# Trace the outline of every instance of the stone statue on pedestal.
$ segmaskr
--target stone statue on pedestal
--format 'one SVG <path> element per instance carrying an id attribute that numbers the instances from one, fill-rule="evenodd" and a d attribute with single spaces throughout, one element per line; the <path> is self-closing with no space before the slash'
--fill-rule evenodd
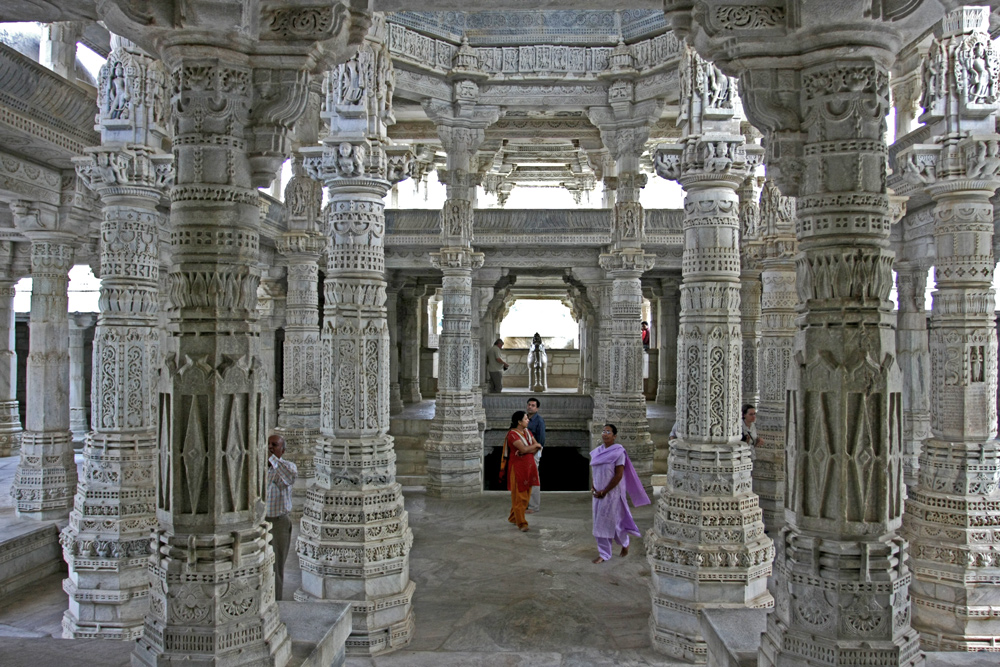
<path id="1" fill-rule="evenodd" d="M 528 366 L 528 386 L 530 391 L 537 392 L 544 392 L 547 387 L 547 355 L 539 333 L 536 332 L 533 337 L 532 342 L 529 348 L 527 364 Z"/>

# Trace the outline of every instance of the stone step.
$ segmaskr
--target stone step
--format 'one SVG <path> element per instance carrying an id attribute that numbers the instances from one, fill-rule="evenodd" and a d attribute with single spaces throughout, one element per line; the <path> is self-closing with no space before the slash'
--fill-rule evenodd
<path id="1" fill-rule="evenodd" d="M 45 522 L 15 519 L 13 512 L 5 512 L 0 519 L 0 599 L 21 588 L 31 585 L 47 575 L 66 571 L 59 542 L 60 524 L 51 521 Z"/>
<path id="2" fill-rule="evenodd" d="M 397 474 L 396 477 L 397 482 L 404 487 L 426 487 L 427 483 L 427 476 L 425 472 L 424 474 L 404 475 Z"/>
<path id="3" fill-rule="evenodd" d="M 349 604 L 332 602 L 308 602 L 278 601 L 281 619 L 285 624 L 292 643 L 292 656 L 285 667 L 341 667 L 345 661 L 345 643 L 352 629 L 352 617 Z"/>
<path id="4" fill-rule="evenodd" d="M 283 602 L 279 603 L 281 620 L 285 623 L 292 646 L 292 654 L 285 667 L 342 667 L 345 662 L 345 644 L 353 626 L 348 604 L 328 602 Z M 0 665 L 7 667 L 55 667 L 61 665 L 76 667 L 125 667 L 131 664 L 131 653 L 135 642 L 95 639 L 68 640 L 50 637 L 35 638 L 13 637 L 0 637 Z"/>

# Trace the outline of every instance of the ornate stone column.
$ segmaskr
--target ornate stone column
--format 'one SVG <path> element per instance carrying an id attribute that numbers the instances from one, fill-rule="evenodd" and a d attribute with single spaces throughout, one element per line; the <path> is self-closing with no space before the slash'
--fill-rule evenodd
<path id="1" fill-rule="evenodd" d="M 934 199 L 935 287 L 930 325 L 930 433 L 920 454 L 918 480 L 907 502 L 903 528 L 912 545 L 913 628 L 919 630 L 922 647 L 929 650 L 995 650 L 1000 625 L 999 537 L 986 528 L 1000 522 L 1000 444 L 997 440 L 997 344 L 992 279 L 995 263 L 993 252 L 994 212 L 990 200 L 1000 183 L 1000 134 L 996 134 L 996 116 L 1000 106 L 1000 58 L 989 34 L 989 8 L 963 7 L 945 15 L 924 66 L 929 73 L 922 101 L 925 112 L 919 119 L 932 128 L 934 143 L 916 145 L 897 157 L 897 164 Z"/>
<path id="2" fill-rule="evenodd" d="M 335 600 L 351 603 L 353 628 L 346 644 L 348 653 L 370 655 L 387 652 L 408 644 L 413 632 L 411 602 L 415 586 L 409 577 L 409 553 L 413 538 L 396 473 L 393 439 L 389 434 L 389 334 L 386 316 L 384 197 L 392 186 L 387 169 L 385 125 L 391 121 L 391 62 L 386 45 L 384 20 L 377 14 L 375 24 L 354 58 L 328 72 L 324 85 L 324 110 L 330 129 L 322 147 L 303 149 L 309 173 L 326 184 L 329 202 L 323 213 L 327 239 L 327 261 L 324 316 L 321 341 L 320 432 L 315 458 L 316 477 L 307 492 L 297 548 L 303 583 L 295 595 L 296 600 Z"/>
<path id="3" fill-rule="evenodd" d="M 400 292 L 399 286 L 397 283 L 394 290 L 392 284 L 388 287 L 386 293 L 387 325 L 390 336 L 389 362 L 389 406 L 390 414 L 396 414 L 402 411 L 404 406 L 402 399 L 399 372 L 400 357 L 399 352 L 399 340 L 398 307 Z"/>
<path id="4" fill-rule="evenodd" d="M 322 184 L 308 175 L 303 167 L 301 154 L 293 157 L 293 176 L 285 188 L 285 204 L 288 231 L 277 240 L 276 248 L 286 261 L 285 337 L 282 350 L 283 368 L 282 398 L 278 407 L 278 426 L 276 430 L 286 441 L 286 456 L 296 464 L 298 473 L 293 490 L 293 512 L 301 512 L 309 484 L 315 475 L 314 458 L 320 431 L 320 315 L 318 311 L 319 262 L 327 241 L 319 230 L 319 219 L 322 202 Z"/>
<path id="5" fill-rule="evenodd" d="M 617 441 L 623 445 L 644 484 L 649 485 L 653 462 L 654 448 L 646 415 L 646 402 L 643 392 L 643 373 L 644 355 L 641 340 L 642 301 L 641 275 L 652 267 L 654 258 L 644 252 L 645 226 L 644 210 L 639 201 L 639 194 L 648 177 L 640 171 L 639 162 L 653 124 L 658 121 L 662 112 L 662 103 L 655 99 L 634 104 L 635 59 L 629 47 L 620 43 L 609 57 L 609 106 L 587 108 L 588 117 L 600 130 L 602 142 L 615 162 L 617 177 L 617 192 L 611 219 L 611 243 L 600 256 L 600 264 L 607 274 L 610 290 L 603 295 L 608 298 L 611 324 L 610 337 L 602 337 L 602 349 L 608 367 L 606 412 L 600 421 L 596 413 L 593 434 L 598 436 L 602 423 L 614 423 L 618 429 Z"/>
<path id="6" fill-rule="evenodd" d="M 761 253 L 760 232 L 760 214 L 757 201 L 758 197 L 757 177 L 753 173 L 753 169 L 748 169 L 749 174 L 736 190 L 739 201 L 740 243 L 740 316 L 742 345 L 742 403 L 757 406 L 760 400 L 758 377 L 758 356 L 761 343 L 761 297 L 762 291 L 760 257 Z M 751 135 L 743 134 L 749 140 Z"/>
<path id="7" fill-rule="evenodd" d="M 292 652 L 274 597 L 273 556 L 264 519 L 267 406 L 264 393 L 270 372 L 261 363 L 257 303 L 259 282 L 260 188 L 268 185 L 290 152 L 290 127 L 303 112 L 308 99 L 309 71 L 344 61 L 371 21 L 340 2 L 320 8 L 250 3 L 220 3 L 187 0 L 182 21 L 162 17 L 159 6 L 137 9 L 104 2 L 98 10 L 109 29 L 157 52 L 169 73 L 175 183 L 171 191 L 168 355 L 162 366 L 156 406 L 158 425 L 157 531 L 152 540 L 150 601 L 143 632 L 132 653 L 133 664 L 162 667 L 175 664 L 284 665 Z"/>
<path id="8" fill-rule="evenodd" d="M 83 450 L 83 470 L 69 525 L 60 537 L 70 576 L 62 584 L 70 599 L 63 621 L 64 637 L 136 640 L 143 632 L 143 619 L 148 609 L 150 532 L 157 528 L 156 509 L 157 408 L 155 399 L 160 365 L 159 304 L 159 229 L 162 217 L 156 209 L 172 176 L 170 155 L 160 149 L 168 131 L 164 128 L 166 74 L 161 64 L 124 39 L 113 35 L 114 48 L 100 74 L 97 125 L 102 134 L 102 146 L 89 149 L 87 156 L 76 159 L 78 175 L 103 201 L 100 309 L 93 343 L 92 426 Z M 116 105 L 114 77 L 120 75 L 131 94 L 123 106 Z M 83 322 L 76 323 L 82 351 Z"/>
<path id="9" fill-rule="evenodd" d="M 400 388 L 402 401 L 407 404 L 421 402 L 423 398 L 420 391 L 420 371 L 421 323 L 422 319 L 421 304 L 422 288 L 410 287 L 404 287 L 401 292 L 400 304 L 401 336 L 401 351 Z"/>
<path id="10" fill-rule="evenodd" d="M 676 371 L 680 281 L 674 278 L 660 279 L 661 295 L 659 299 L 657 315 L 658 341 L 659 348 L 658 367 L 659 374 L 656 399 L 657 404 L 674 405 L 677 397 L 677 382 Z"/>
<path id="11" fill-rule="evenodd" d="M 797 244 L 795 237 L 794 199 L 782 196 L 774 181 L 765 181 L 760 197 L 761 277 L 763 291 L 761 301 L 762 324 L 758 368 L 759 402 L 757 410 L 757 430 L 764 443 L 756 447 L 753 474 L 753 489 L 758 496 L 765 526 L 772 537 L 777 536 L 784 521 L 785 495 L 786 381 L 788 369 L 794 353 L 795 319 L 797 301 L 795 263 Z"/>
<path id="12" fill-rule="evenodd" d="M 26 417 L 19 464 L 15 473 L 12 492 L 18 517 L 39 520 L 63 520 L 68 513 L 77 484 L 77 472 L 69 427 L 69 338 L 67 304 L 68 272 L 72 266 L 77 235 L 65 229 L 63 215 L 55 207 L 37 202 L 16 201 L 11 204 L 16 226 L 31 240 L 31 273 L 33 281 L 31 304 L 30 343 L 26 375 Z"/>
<path id="13" fill-rule="evenodd" d="M 612 336 L 613 319 L 611 315 L 611 283 L 604 277 L 602 269 L 574 269 L 574 274 L 584 284 L 589 301 L 593 304 L 594 312 L 588 331 L 588 342 L 590 346 L 590 359 L 593 403 L 594 407 L 590 424 L 590 449 L 598 445 L 602 428 L 607 421 L 607 407 L 610 366 L 608 353 Z"/>
<path id="14" fill-rule="evenodd" d="M 6 457 L 18 454 L 20 450 L 22 428 L 20 424 L 19 409 L 16 397 L 17 377 L 17 361 L 15 349 L 15 333 L 13 303 L 15 280 L 0 280 L 0 456 Z"/>
<path id="15" fill-rule="evenodd" d="M 930 357 L 927 324 L 927 316 L 924 306 L 927 275 L 932 263 L 926 260 L 896 261 L 898 306 L 897 352 L 904 381 L 902 385 L 903 431 L 903 470 L 904 480 L 908 488 L 912 488 L 918 481 L 919 457 L 925 440 L 931 436 L 930 395 Z"/>
<path id="16" fill-rule="evenodd" d="M 472 298 L 472 271 L 482 266 L 483 254 L 473 251 L 473 221 L 477 176 L 473 158 L 485 138 L 485 129 L 499 119 L 500 108 L 477 105 L 479 90 L 476 82 L 485 76 L 479 69 L 478 59 L 471 50 L 462 48 L 455 56 L 453 64 L 454 104 L 431 100 L 423 102 L 426 113 L 437 125 L 438 134 L 447 153 L 447 170 L 439 175 L 447 187 L 447 199 L 441 213 L 441 250 L 431 255 L 431 261 L 442 273 L 443 324 L 439 342 L 439 372 L 435 414 L 425 446 L 427 454 L 428 477 L 427 490 L 430 495 L 446 497 L 479 495 L 482 491 L 482 439 L 478 421 L 481 403 L 477 404 L 475 391 L 478 349 L 471 338 Z"/>
<path id="17" fill-rule="evenodd" d="M 795 59 L 743 72 L 739 85 L 750 120 L 766 132 L 768 172 L 785 194 L 796 197 L 798 328 L 787 388 L 785 525 L 777 541 L 774 579 L 775 611 L 769 615 L 760 653 L 761 667 L 852 664 L 863 661 L 891 665 L 922 664 L 916 634 L 909 626 L 907 543 L 898 535 L 902 510 L 900 375 L 895 357 L 895 320 L 890 299 L 892 254 L 889 248 L 890 210 L 885 178 L 884 116 L 888 109 L 888 64 L 893 57 L 864 40 L 874 27 L 861 23 L 844 31 L 844 43 L 866 44 L 848 59 L 842 50 L 819 55 L 805 68 Z M 821 14 L 824 21 L 834 20 L 830 10 Z"/>
<path id="18" fill-rule="evenodd" d="M 271 552 L 263 519 L 266 421 L 257 319 L 259 204 L 248 147 L 253 131 L 249 115 L 256 101 L 254 79 L 270 72 L 255 72 L 245 54 L 219 47 L 203 48 L 193 43 L 167 46 L 162 54 L 171 76 L 174 161 L 176 169 L 171 208 L 170 324 L 171 354 L 165 361 L 157 404 L 159 451 L 157 510 L 159 523 L 150 564 L 152 587 L 144 630 L 133 654 L 133 665 L 163 666 L 191 660 L 209 663 L 225 659 L 237 664 L 283 664 L 292 649 L 275 602 Z M 289 85 L 284 92 L 294 110 L 306 87 Z"/>
<path id="19" fill-rule="evenodd" d="M 84 364 L 84 341 L 85 331 L 94 322 L 90 316 L 77 314 L 75 317 L 69 318 L 69 345 L 68 349 L 70 367 L 69 388 L 70 429 L 74 442 L 82 442 L 88 431 L 87 411 L 85 391 Z"/>
<path id="20" fill-rule="evenodd" d="M 680 144 L 659 145 L 654 159 L 658 175 L 681 183 L 685 190 L 683 275 L 677 369 L 678 386 L 677 417 L 680 437 L 671 444 L 667 485 L 658 502 L 655 523 L 645 540 L 652 573 L 653 612 L 650 624 L 654 647 L 673 656 L 703 662 L 707 648 L 701 634 L 700 611 L 707 608 L 768 607 L 773 601 L 765 586 L 773 555 L 772 541 L 765 536 L 757 497 L 751 490 L 751 459 L 749 446 L 740 439 L 741 361 L 740 310 L 739 200 L 736 190 L 748 173 L 747 149 L 734 117 L 739 104 L 734 82 L 689 49 L 682 60 L 681 125 L 685 135 Z"/>

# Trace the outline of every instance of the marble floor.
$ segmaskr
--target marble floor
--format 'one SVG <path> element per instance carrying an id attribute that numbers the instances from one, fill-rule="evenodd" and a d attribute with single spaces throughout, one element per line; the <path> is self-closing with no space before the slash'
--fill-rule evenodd
<path id="1" fill-rule="evenodd" d="M 497 666 L 502 667 L 630 666 L 671 664 L 651 650 L 647 624 L 650 610 L 649 571 L 640 539 L 633 542 L 631 555 L 599 565 L 590 563 L 597 551 L 590 533 L 591 498 L 587 492 L 543 493 L 541 512 L 530 516 L 531 531 L 523 534 L 507 523 L 509 494 L 494 491 L 472 500 L 445 500 L 428 497 L 421 488 L 405 488 L 404 492 L 414 536 L 410 565 L 411 577 L 417 584 L 414 598 L 415 636 L 407 649 L 379 658 L 348 658 L 349 667 Z M 29 589 L 0 600 L 0 636 L 61 636 L 60 622 L 67 600 L 61 589 L 62 575 L 51 575 Z M 286 570 L 285 597 L 290 599 L 301 578 L 293 553 Z M 653 509 L 648 506 L 635 510 L 636 523 L 645 531 L 652 526 Z M 0 471 L 10 474 L 7 464 L 13 459 L 3 459 Z M 30 667 L 48 667 L 33 661 Z"/>

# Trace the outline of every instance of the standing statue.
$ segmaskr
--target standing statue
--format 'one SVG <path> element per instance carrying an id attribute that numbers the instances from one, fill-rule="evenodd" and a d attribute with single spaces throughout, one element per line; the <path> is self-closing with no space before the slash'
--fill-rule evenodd
<path id="1" fill-rule="evenodd" d="M 529 348 L 527 364 L 528 366 L 528 387 L 531 392 L 544 392 L 547 387 L 547 355 L 540 334 L 536 332 L 533 337 L 532 342 Z"/>

